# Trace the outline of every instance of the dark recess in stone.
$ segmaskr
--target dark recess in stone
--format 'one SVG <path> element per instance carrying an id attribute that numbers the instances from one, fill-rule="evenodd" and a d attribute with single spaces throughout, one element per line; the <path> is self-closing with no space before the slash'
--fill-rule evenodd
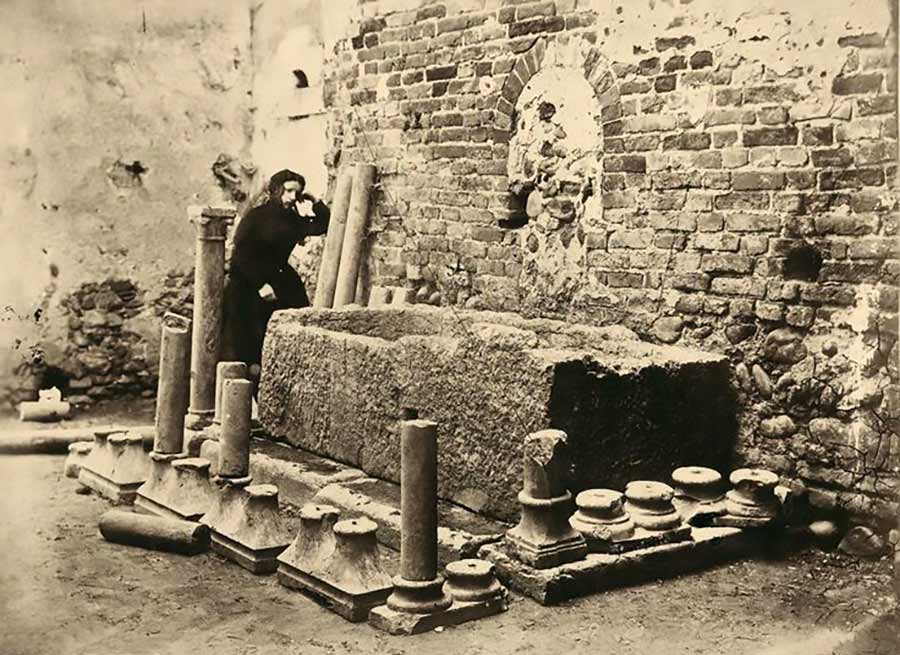
<path id="1" fill-rule="evenodd" d="M 805 244 L 793 249 L 788 253 L 783 265 L 783 273 L 785 278 L 792 280 L 813 281 L 817 280 L 821 269 L 823 260 L 821 255 L 817 249 L 811 245 Z"/>
<path id="2" fill-rule="evenodd" d="M 570 362 L 558 368 L 550 402 L 551 425 L 568 433 L 568 451 L 578 454 L 578 460 L 570 462 L 567 484 L 573 495 L 590 488 L 606 488 L 622 490 L 629 481 L 643 479 L 669 482 L 672 470 L 683 465 L 709 466 L 725 474 L 731 469 L 737 437 L 737 408 L 728 365 L 723 363 L 717 367 L 684 365 L 675 370 L 653 367 L 632 375 L 619 375 L 612 371 L 587 369 L 583 362 Z"/>

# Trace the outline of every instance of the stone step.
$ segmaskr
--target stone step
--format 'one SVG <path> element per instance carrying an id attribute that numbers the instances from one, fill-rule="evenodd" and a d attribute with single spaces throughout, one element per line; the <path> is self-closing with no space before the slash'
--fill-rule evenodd
<path id="1" fill-rule="evenodd" d="M 379 526 L 378 537 L 380 543 L 395 550 L 400 548 L 400 486 L 391 482 L 368 477 L 362 470 L 290 446 L 254 438 L 251 444 L 250 473 L 255 484 L 273 484 L 279 487 L 279 500 L 288 507 L 288 513 L 295 514 L 305 503 L 314 502 L 333 505 L 342 511 L 342 519 L 364 516 L 376 522 Z M 482 546 L 499 540 L 510 526 L 482 516 L 452 503 L 439 501 L 438 553 L 443 564 L 460 559 L 474 556 Z M 200 455 L 211 461 L 210 475 L 215 475 L 218 456 L 218 442 L 207 439 L 200 448 Z"/>

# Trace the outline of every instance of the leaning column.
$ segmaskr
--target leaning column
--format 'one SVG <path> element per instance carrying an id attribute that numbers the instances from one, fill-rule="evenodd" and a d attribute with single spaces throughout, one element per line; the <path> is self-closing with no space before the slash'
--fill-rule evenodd
<path id="1" fill-rule="evenodd" d="M 190 402 L 185 424 L 188 429 L 201 430 L 211 423 L 215 410 L 215 389 L 224 284 L 225 241 L 228 227 L 234 220 L 236 209 L 228 207 L 199 207 L 193 206 L 188 209 L 189 220 L 194 223 L 196 232 L 193 323 L 191 355 Z"/>

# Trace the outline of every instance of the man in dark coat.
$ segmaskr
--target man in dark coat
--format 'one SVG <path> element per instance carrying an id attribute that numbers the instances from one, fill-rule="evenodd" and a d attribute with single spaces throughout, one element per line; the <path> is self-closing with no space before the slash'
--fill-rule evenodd
<path id="1" fill-rule="evenodd" d="M 238 224 L 234 237 L 230 268 L 226 276 L 223 303 L 223 330 L 220 355 L 221 361 L 244 361 L 251 369 L 251 377 L 255 381 L 258 377 L 267 322 L 273 310 L 307 307 L 310 303 L 303 281 L 287 261 L 295 246 L 303 243 L 306 237 L 325 234 L 331 213 L 326 205 L 305 191 L 305 180 L 300 174 L 284 169 L 272 176 L 268 185 L 268 202 L 250 210 Z M 275 303 L 268 303 L 261 298 L 260 291 L 267 284 L 275 294 Z M 305 201 L 312 202 L 312 216 L 300 215 L 299 204 Z"/>

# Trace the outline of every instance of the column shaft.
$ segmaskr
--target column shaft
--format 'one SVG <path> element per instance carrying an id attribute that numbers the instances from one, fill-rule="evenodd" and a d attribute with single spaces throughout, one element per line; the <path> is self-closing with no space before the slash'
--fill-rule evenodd
<path id="1" fill-rule="evenodd" d="M 436 578 L 437 570 L 437 423 L 424 420 L 410 420 L 401 422 L 401 554 L 400 577 L 409 581 L 429 581 Z"/>

